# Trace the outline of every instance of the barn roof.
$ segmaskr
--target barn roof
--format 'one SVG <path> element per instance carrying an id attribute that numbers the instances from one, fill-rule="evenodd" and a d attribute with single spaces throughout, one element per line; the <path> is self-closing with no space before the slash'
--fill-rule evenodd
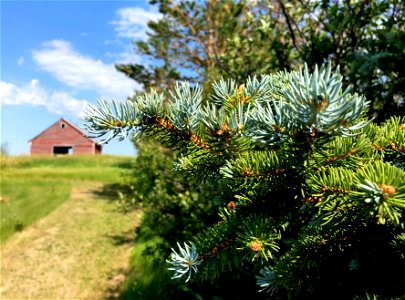
<path id="1" fill-rule="evenodd" d="M 71 122 L 66 119 L 62 117 L 62 118 L 58 120 L 54 123 L 48 127 L 40 133 L 28 141 L 30 142 L 41 135 L 49 129 L 55 125 L 59 122 L 62 121 L 68 124 L 79 133 L 89 140 L 93 142 L 98 145 L 101 145 L 98 142 L 88 137 L 87 136 L 85 133 L 83 133 L 81 129 Z"/>

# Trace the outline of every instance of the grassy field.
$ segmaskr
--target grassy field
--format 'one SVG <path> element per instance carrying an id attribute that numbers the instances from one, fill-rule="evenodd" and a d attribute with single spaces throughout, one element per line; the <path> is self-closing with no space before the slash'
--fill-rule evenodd
<path id="1" fill-rule="evenodd" d="M 1 157 L 1 254 L 0 299 L 114 299 L 118 297 L 121 286 L 128 274 L 130 253 L 134 245 L 135 229 L 139 224 L 141 216 L 140 210 L 124 213 L 118 209 L 115 202 L 116 194 L 112 193 L 110 187 L 122 183 L 121 174 L 131 167 L 132 157 L 108 156 L 103 155 L 87 157 Z"/>
<path id="2" fill-rule="evenodd" d="M 131 166 L 132 157 L 100 155 L 101 156 L 75 156 L 45 157 L 1 157 L 0 168 L 1 168 L 0 207 L 1 211 L 0 238 L 1 244 L 11 237 L 14 232 L 23 230 L 27 226 L 49 214 L 69 198 L 73 186 L 87 182 L 92 183 L 112 183 L 121 181 L 120 174 Z"/>

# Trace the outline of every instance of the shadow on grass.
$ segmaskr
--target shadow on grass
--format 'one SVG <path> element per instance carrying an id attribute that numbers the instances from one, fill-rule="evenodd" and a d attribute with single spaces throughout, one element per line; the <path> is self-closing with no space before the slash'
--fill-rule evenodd
<path id="1" fill-rule="evenodd" d="M 123 232 L 119 234 L 111 235 L 107 235 L 108 238 L 112 240 L 114 245 L 116 246 L 120 246 L 126 244 L 134 244 L 136 236 L 135 231 L 136 230 L 131 229 L 130 230 Z"/>
<path id="2" fill-rule="evenodd" d="M 128 160 L 130 161 L 120 162 L 115 164 L 115 166 L 121 169 L 132 170 L 133 170 L 134 166 L 134 161 L 132 160 Z"/>
<path id="3" fill-rule="evenodd" d="M 131 190 L 130 189 L 128 185 L 121 184 L 117 183 L 114 183 L 110 184 L 106 184 L 102 186 L 102 188 L 93 192 L 96 196 L 102 199 L 110 201 L 115 201 L 120 199 L 120 194 L 125 195 L 129 194 Z"/>

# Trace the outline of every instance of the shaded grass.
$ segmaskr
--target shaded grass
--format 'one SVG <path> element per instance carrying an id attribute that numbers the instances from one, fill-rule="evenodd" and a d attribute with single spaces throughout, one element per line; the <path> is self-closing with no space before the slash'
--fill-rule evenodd
<path id="1" fill-rule="evenodd" d="M 0 165 L 1 169 L 0 200 L 1 217 L 0 224 L 0 243 L 6 241 L 13 233 L 22 229 L 47 215 L 69 198 L 72 187 L 84 182 L 113 183 L 121 180 L 122 171 L 131 166 L 132 157 L 104 155 L 97 156 L 67 156 L 57 157 L 53 156 L 41 157 L 1 157 Z"/>
<path id="2" fill-rule="evenodd" d="M 132 250 L 131 256 L 129 260 L 129 272 L 123 285 L 120 287 L 118 299 L 123 300 L 130 300 L 134 299 L 141 300 L 168 299 L 202 300 L 201 296 L 191 289 L 190 283 L 185 283 L 184 279 L 176 280 L 172 280 L 173 273 L 168 270 L 169 265 L 166 261 L 167 255 L 162 255 L 162 251 L 158 249 L 162 245 L 158 245 L 165 242 L 163 238 L 149 232 L 149 229 L 144 227 L 141 222 L 140 227 L 137 228 L 137 235 L 135 241 L 135 246 Z M 144 219 L 146 215 L 144 214 L 142 218 Z"/>
<path id="3" fill-rule="evenodd" d="M 183 281 L 170 279 L 172 275 L 167 269 L 168 265 L 165 261 L 165 257 L 158 257 L 150 253 L 151 248 L 162 240 L 158 237 L 146 240 L 136 239 L 136 245 L 133 249 L 129 263 L 131 267 L 130 272 L 127 276 L 126 280 L 120 289 L 120 293 L 118 299 L 123 300 L 130 300 L 134 299 L 141 300 L 164 299 L 186 299 L 188 300 L 201 299 L 194 293 L 190 289 Z M 149 252 L 147 255 L 145 251 Z"/>

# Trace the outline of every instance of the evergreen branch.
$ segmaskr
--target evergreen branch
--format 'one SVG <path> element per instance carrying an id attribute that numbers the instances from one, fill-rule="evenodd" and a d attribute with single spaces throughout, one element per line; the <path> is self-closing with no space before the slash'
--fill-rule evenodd
<path id="1" fill-rule="evenodd" d="M 253 214 L 241 220 L 240 225 L 236 234 L 237 235 L 236 244 L 237 249 L 244 252 L 244 259 L 252 261 L 268 261 L 269 259 L 273 259 L 273 253 L 277 252 L 280 248 L 278 242 L 281 238 L 281 234 L 279 230 L 276 229 L 271 219 L 258 215 Z"/>
<path id="2" fill-rule="evenodd" d="M 274 221 L 263 214 L 249 213 L 245 211 L 232 210 L 229 214 L 223 215 L 224 220 L 200 233 L 194 238 L 194 242 L 199 250 L 200 254 L 199 258 L 205 260 L 204 269 L 204 274 L 210 277 L 238 266 L 243 259 L 248 262 L 257 261 L 266 261 L 273 258 L 273 256 L 280 248 L 277 241 L 281 239 L 280 231 L 275 226 Z M 233 259 L 229 261 L 230 253 L 233 255 Z"/>
<path id="3" fill-rule="evenodd" d="M 256 284 L 261 288 L 258 292 L 263 292 L 270 293 L 271 297 L 278 289 L 278 287 L 274 279 L 275 275 L 274 270 L 270 267 L 265 267 L 260 271 L 260 275 L 256 275 Z"/>
<path id="4" fill-rule="evenodd" d="M 177 243 L 180 252 L 175 251 L 172 247 L 172 252 L 169 259 L 165 261 L 173 266 L 167 269 L 171 270 L 176 272 L 172 279 L 183 277 L 183 276 L 188 274 L 186 281 L 187 282 L 190 280 L 193 270 L 196 274 L 198 271 L 198 267 L 203 261 L 200 259 L 194 244 L 192 244 L 191 248 L 184 242 L 184 248 L 181 247 L 179 243 Z"/>
<path id="5" fill-rule="evenodd" d="M 389 164 L 380 161 L 376 161 L 369 164 L 357 174 L 355 181 L 357 184 L 357 189 L 351 193 L 352 197 L 357 201 L 369 204 L 367 208 L 368 211 L 377 217 L 378 223 L 385 224 L 387 221 L 396 224 L 400 224 L 400 219 L 402 216 L 405 209 L 405 173 L 404 171 Z"/>
<path id="6" fill-rule="evenodd" d="M 225 162 L 225 157 L 218 155 L 211 151 L 197 151 L 181 156 L 175 164 L 175 170 L 183 172 L 189 176 L 191 176 L 198 181 L 202 181 L 215 178 L 220 178 L 219 170 Z M 203 172 L 204 176 L 200 176 Z"/>
<path id="7" fill-rule="evenodd" d="M 282 101 L 270 100 L 272 101 L 266 103 L 266 106 L 262 105 L 258 105 L 252 110 L 250 119 L 247 125 L 247 135 L 255 141 L 260 143 L 264 143 L 270 145 L 279 144 L 287 140 L 288 136 L 292 134 L 294 126 L 294 124 L 289 121 L 287 105 Z"/>
<path id="8" fill-rule="evenodd" d="M 109 133 L 103 142 L 106 143 L 117 136 L 121 141 L 128 136 L 130 130 L 139 131 L 142 125 L 143 119 L 143 112 L 138 108 L 134 102 L 128 100 L 128 101 L 124 103 L 120 102 L 119 104 L 113 100 L 110 107 L 108 101 L 99 101 L 97 107 L 91 106 L 88 107 L 87 116 L 84 120 L 90 124 L 85 124 L 85 128 L 90 134 L 90 136 L 98 138 L 104 136 Z"/>
<path id="9" fill-rule="evenodd" d="M 373 143 L 374 148 L 378 151 L 389 151 L 394 153 L 398 155 L 405 156 L 405 117 L 398 117 L 392 117 L 384 122 L 382 126 L 377 128 L 378 127 L 374 127 L 373 138 L 374 136 Z"/>
<path id="10" fill-rule="evenodd" d="M 364 211 L 364 214 L 370 216 L 376 216 L 379 223 L 384 224 L 388 221 L 398 224 L 405 208 L 405 172 L 387 163 L 376 161 L 368 164 L 356 173 L 350 170 L 341 167 L 337 168 L 331 167 L 316 174 L 309 176 L 306 185 L 312 196 L 307 198 L 314 202 L 319 209 L 319 215 L 325 222 L 322 224 L 326 224 L 335 219 L 342 221 L 346 214 L 354 209 L 358 211 Z"/>
<path id="11" fill-rule="evenodd" d="M 213 92 L 210 97 L 210 101 L 216 105 L 222 106 L 224 101 L 230 97 L 235 89 L 236 89 L 236 83 L 234 80 L 230 79 L 226 80 L 222 78 L 218 81 L 213 82 L 212 86 Z"/>
<path id="12" fill-rule="evenodd" d="M 201 125 L 205 125 L 208 133 L 222 135 L 226 132 L 231 136 L 236 135 L 244 135 L 253 141 L 265 143 L 271 145 L 286 141 L 288 137 L 296 139 L 303 133 L 312 139 L 326 135 L 332 136 L 336 135 L 347 136 L 359 134 L 354 132 L 366 126 L 368 122 L 362 121 L 350 126 L 364 111 L 368 104 L 363 98 L 356 95 L 350 95 L 348 89 L 341 91 L 341 76 L 337 73 L 331 73 L 330 63 L 327 68 L 322 67 L 318 72 L 317 66 L 314 73 L 310 76 L 306 66 L 299 72 L 292 73 L 287 75 L 282 73 L 270 76 L 264 76 L 259 80 L 252 78 L 248 79 L 246 86 L 236 87 L 231 81 L 227 83 L 223 81 L 218 84 L 213 83 L 216 94 L 212 99 L 217 102 L 224 97 L 222 108 L 218 110 L 213 106 L 201 106 L 201 89 L 197 87 L 191 88 L 189 82 L 177 83 L 174 92 L 170 92 L 172 101 L 165 107 L 158 101 L 163 99 L 163 95 L 154 91 L 127 103 L 118 105 L 114 100 L 111 104 L 112 108 L 105 102 L 99 102 L 98 108 L 90 107 L 86 121 L 91 124 L 86 126 L 87 130 L 99 137 L 111 132 L 105 142 L 117 136 L 122 139 L 128 136 L 131 131 L 140 132 L 146 127 L 156 125 L 151 119 L 160 120 L 165 117 L 176 129 L 175 133 L 184 136 L 189 136 L 193 141 L 196 137 L 195 132 Z M 226 139 L 222 142 L 228 143 Z"/>
<path id="13" fill-rule="evenodd" d="M 288 102 L 288 107 L 292 112 L 289 117 L 296 123 L 296 126 L 311 134 L 331 133 L 336 132 L 337 135 L 348 136 L 353 135 L 353 131 L 364 128 L 369 123 L 362 121 L 349 127 L 345 126 L 354 122 L 357 118 L 363 114 L 369 103 L 361 96 L 349 94 L 349 88 L 342 92 L 342 79 L 338 70 L 334 73 L 331 72 L 331 64 L 329 63 L 326 68 L 322 66 L 320 69 L 316 66 L 313 74 L 309 74 L 307 65 L 298 73 L 293 73 L 291 84 L 284 89 L 284 94 Z"/>
<path id="14" fill-rule="evenodd" d="M 178 130 L 191 132 L 196 131 L 199 125 L 198 113 L 199 109 L 202 99 L 202 89 L 198 87 L 191 88 L 189 82 L 177 82 L 174 89 L 174 92 L 170 91 L 171 98 L 171 102 L 168 108 L 169 112 L 168 117 L 171 122 Z"/>
<path id="15" fill-rule="evenodd" d="M 207 252 L 199 256 L 200 259 L 207 259 L 212 257 L 216 255 L 221 251 L 230 248 L 234 243 L 235 239 L 229 239 L 222 242 L 217 246 L 214 247 Z"/>
<path id="16" fill-rule="evenodd" d="M 168 133 L 187 141 L 191 142 L 197 146 L 204 149 L 208 147 L 206 143 L 198 137 L 196 133 L 191 130 L 198 126 L 197 120 L 197 108 L 200 104 L 201 98 L 201 89 L 191 89 L 189 85 L 184 83 L 177 83 L 176 88 L 177 95 L 172 93 L 172 99 L 182 99 L 165 108 L 163 104 L 164 95 L 153 90 L 149 94 L 145 94 L 139 97 L 134 101 L 128 101 L 125 103 L 118 103 L 112 100 L 111 105 L 105 101 L 99 101 L 97 108 L 91 105 L 88 109 L 88 114 L 85 120 L 88 124 L 85 125 L 88 132 L 94 137 L 101 137 L 109 133 L 109 134 L 102 142 L 107 143 L 112 139 L 117 137 L 121 140 L 129 136 L 131 132 L 138 134 L 148 130 L 153 133 L 153 127 L 166 130 Z M 176 114 L 180 111 L 184 111 L 181 116 Z M 176 139 L 175 144 L 179 141 Z"/>
<path id="17" fill-rule="evenodd" d="M 326 225 L 333 221 L 337 224 L 343 222 L 353 209 L 353 204 L 348 197 L 349 194 L 354 188 L 353 182 L 355 174 L 352 170 L 341 167 L 329 167 L 315 174 L 309 174 L 306 183 L 306 187 L 309 191 L 309 195 L 305 199 L 306 203 L 311 204 L 311 206 L 315 206 L 316 209 L 312 218 L 313 220 L 311 224 Z"/>
<path id="18" fill-rule="evenodd" d="M 146 125 L 154 125 L 158 128 L 162 128 L 163 129 L 167 132 L 173 134 L 174 140 L 174 142 L 169 142 L 170 146 L 176 146 L 176 143 L 178 143 L 178 138 L 181 138 L 186 141 L 191 142 L 199 148 L 208 150 L 209 148 L 208 144 L 197 136 L 197 134 L 189 131 L 190 130 L 182 130 L 173 125 L 170 121 L 164 118 L 150 118 L 148 124 Z"/>
<path id="19" fill-rule="evenodd" d="M 283 162 L 279 155 L 273 151 L 258 151 L 254 152 L 249 152 L 241 154 L 237 157 L 228 162 L 220 169 L 220 173 L 226 178 L 236 178 L 240 177 L 245 178 L 253 178 L 262 179 L 271 177 L 273 175 L 277 175 L 286 174 L 292 172 L 292 170 L 288 169 L 285 162 Z"/>
<path id="20" fill-rule="evenodd" d="M 310 192 L 314 195 L 326 195 L 339 193 L 340 194 L 346 194 L 353 190 L 353 181 L 355 177 L 354 172 L 345 168 L 341 167 L 328 167 L 328 168 L 317 173 L 309 174 L 308 178 L 306 181 L 306 186 Z"/>
<path id="21" fill-rule="evenodd" d="M 332 166 L 336 167 L 341 166 L 356 168 L 363 162 L 372 159 L 374 155 L 374 151 L 371 145 L 371 141 L 363 135 L 356 137 L 336 137 L 331 141 L 325 144 L 318 146 L 314 151 L 312 157 L 315 161 L 317 166 Z"/>
<path id="22" fill-rule="evenodd" d="M 339 161 L 347 157 L 348 157 L 352 156 L 358 152 L 358 149 L 354 147 L 349 150 L 349 151 L 342 153 L 335 157 L 332 157 L 328 158 L 326 162 L 328 163 L 332 163 L 338 161 Z"/>

